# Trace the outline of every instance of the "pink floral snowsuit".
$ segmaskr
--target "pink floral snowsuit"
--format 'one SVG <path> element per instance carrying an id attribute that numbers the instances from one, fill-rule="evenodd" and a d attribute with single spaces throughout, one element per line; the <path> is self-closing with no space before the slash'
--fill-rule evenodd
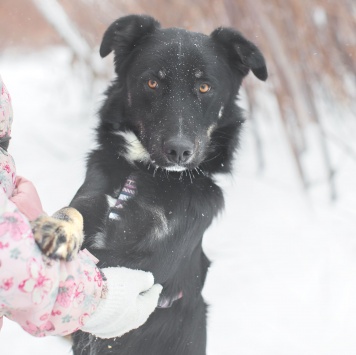
<path id="1" fill-rule="evenodd" d="M 49 335 L 66 335 L 79 329 L 96 309 L 99 303 L 103 286 L 103 281 L 100 271 L 95 266 L 92 256 L 82 251 L 74 261 L 64 262 L 50 260 L 43 256 L 36 244 L 27 218 L 19 212 L 14 203 L 9 200 L 14 188 L 15 176 L 15 164 L 10 154 L 0 147 L 0 330 L 2 325 L 2 316 L 5 316 L 21 325 L 23 329 L 32 335 L 39 337 Z M 0 139 L 10 132 L 12 118 L 11 99 L 0 77 Z"/>

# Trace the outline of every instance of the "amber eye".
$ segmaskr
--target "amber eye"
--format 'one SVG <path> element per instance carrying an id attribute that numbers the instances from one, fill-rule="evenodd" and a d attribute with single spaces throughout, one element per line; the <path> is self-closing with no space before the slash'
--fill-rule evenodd
<path id="1" fill-rule="evenodd" d="M 199 90 L 202 93 L 207 93 L 210 89 L 211 88 L 209 84 L 205 83 L 204 83 L 200 85 Z"/>
<path id="2" fill-rule="evenodd" d="M 158 86 L 158 82 L 156 80 L 152 80 L 152 79 L 148 81 L 148 86 L 152 89 L 156 89 Z"/>

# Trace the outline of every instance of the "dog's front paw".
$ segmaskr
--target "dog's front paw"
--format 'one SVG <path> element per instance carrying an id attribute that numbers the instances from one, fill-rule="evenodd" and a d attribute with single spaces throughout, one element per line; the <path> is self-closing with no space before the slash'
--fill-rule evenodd
<path id="1" fill-rule="evenodd" d="M 31 223 L 34 236 L 36 242 L 44 254 L 50 258 L 55 259 L 71 260 L 78 252 L 83 242 L 83 219 L 81 214 L 76 209 L 69 207 L 61 209 L 52 216 L 42 216 Z"/>

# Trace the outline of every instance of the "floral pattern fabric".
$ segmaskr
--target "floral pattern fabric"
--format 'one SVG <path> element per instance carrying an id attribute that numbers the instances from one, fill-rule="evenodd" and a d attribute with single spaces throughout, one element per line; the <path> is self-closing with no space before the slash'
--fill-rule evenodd
<path id="1" fill-rule="evenodd" d="M 0 138 L 2 138 L 6 136 L 11 136 L 11 127 L 13 120 L 13 114 L 11 102 L 11 98 L 7 90 L 5 85 L 2 80 L 0 75 Z"/>
<path id="2" fill-rule="evenodd" d="M 49 335 L 66 335 L 80 329 L 85 322 L 96 309 L 100 301 L 103 284 L 101 273 L 88 253 L 80 252 L 77 258 L 70 262 L 62 262 L 49 259 L 42 255 L 34 240 L 29 223 L 25 217 L 17 210 L 15 205 L 8 199 L 4 192 L 0 190 L 0 317 L 4 316 L 19 323 L 28 333 L 38 337 Z"/>
<path id="3" fill-rule="evenodd" d="M 11 128 L 13 120 L 13 114 L 10 95 L 7 90 L 5 85 L 2 80 L 0 75 L 0 141 L 9 139 L 11 135 Z M 15 185 L 16 170 L 14 161 L 11 155 L 4 149 L 0 146 L 0 187 L 6 194 L 9 198 L 12 194 L 14 185 Z"/>

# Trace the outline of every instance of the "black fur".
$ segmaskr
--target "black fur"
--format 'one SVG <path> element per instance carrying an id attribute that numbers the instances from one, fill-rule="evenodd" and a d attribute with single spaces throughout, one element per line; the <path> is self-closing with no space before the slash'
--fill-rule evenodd
<path id="1" fill-rule="evenodd" d="M 97 129 L 99 148 L 91 152 L 87 165 L 86 180 L 70 204 L 84 215 L 86 237 L 84 246 L 100 259 L 100 267 L 120 265 L 150 271 L 154 274 L 155 281 L 164 285 L 163 296 L 172 298 L 182 291 L 184 296 L 173 303 L 172 308 L 156 310 L 142 327 L 116 339 L 102 340 L 81 332 L 74 334 L 74 354 L 165 355 L 206 355 L 206 307 L 201 294 L 210 262 L 202 251 L 202 236 L 216 215 L 222 210 L 224 202 L 221 189 L 214 183 L 213 174 L 220 172 L 229 172 L 243 121 L 241 111 L 235 103 L 241 82 L 250 69 L 261 81 L 267 78 L 266 62 L 258 48 L 233 29 L 219 28 L 209 36 L 174 28 L 161 29 L 158 22 L 148 16 L 127 16 L 116 21 L 106 30 L 100 50 L 102 57 L 114 52 L 117 77 L 107 91 L 106 99 L 100 112 L 100 123 Z M 120 221 L 108 220 L 109 207 L 106 195 L 116 196 L 130 174 L 134 174 L 137 185 L 137 195 L 126 202 L 120 214 Z M 133 138 L 132 131 L 142 146 L 130 147 L 129 137 Z M 211 88 L 204 93 L 199 90 L 205 85 Z M 150 80 L 158 85 L 151 89 L 148 84 Z"/>

